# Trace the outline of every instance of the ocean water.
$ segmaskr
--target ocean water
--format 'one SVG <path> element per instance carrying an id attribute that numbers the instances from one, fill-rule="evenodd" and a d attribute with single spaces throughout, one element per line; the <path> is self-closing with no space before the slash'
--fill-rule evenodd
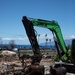
<path id="1" fill-rule="evenodd" d="M 32 48 L 32 46 L 30 45 L 14 45 L 14 48 Z M 43 48 L 48 48 L 55 49 L 55 46 L 45 46 L 41 45 L 38 47 Z M 10 48 L 12 47 L 8 44 L 4 44 L 0 45 L 0 47 L 8 46 L 6 47 Z"/>

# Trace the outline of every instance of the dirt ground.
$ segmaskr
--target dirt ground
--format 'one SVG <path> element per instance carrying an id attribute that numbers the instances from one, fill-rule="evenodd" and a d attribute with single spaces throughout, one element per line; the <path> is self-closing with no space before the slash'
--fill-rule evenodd
<path id="1" fill-rule="evenodd" d="M 22 63 L 21 63 L 21 60 L 18 59 L 18 56 L 10 56 L 10 57 L 0 57 L 0 73 L 7 69 L 7 67 L 6 64 L 8 64 L 8 65 L 14 65 L 15 64 L 15 65 L 18 65 L 18 67 L 15 67 L 15 69 L 22 69 Z M 54 62 L 52 61 L 52 59 L 43 59 L 41 60 L 40 65 L 44 65 L 45 68 L 45 74 L 48 74 L 50 69 L 50 66 L 54 65 Z M 31 59 L 25 59 L 25 61 L 24 62 L 26 63 L 24 65 L 29 65 L 29 64 L 32 64 L 30 63 L 31 62 Z M 66 75 L 75 75 L 75 74 L 68 73 Z M 9 69 L 11 69 L 9 68 Z M 1 74 L 0 75 L 1 75 Z"/>

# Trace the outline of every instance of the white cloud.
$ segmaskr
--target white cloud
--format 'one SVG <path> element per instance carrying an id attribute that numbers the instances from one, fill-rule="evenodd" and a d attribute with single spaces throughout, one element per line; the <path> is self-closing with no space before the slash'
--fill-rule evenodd
<path id="1" fill-rule="evenodd" d="M 9 41 L 10 40 L 21 41 L 26 40 L 26 38 L 19 37 L 17 38 L 2 38 L 2 40 Z"/>
<path id="2" fill-rule="evenodd" d="M 28 37 L 26 36 L 19 36 L 15 37 L 11 37 L 11 38 L 9 37 L 5 37 L 1 38 L 1 40 L 6 41 L 14 40 L 17 41 L 23 41 L 28 40 Z M 39 37 L 39 40 L 42 40 L 46 39 L 45 34 L 41 34 Z M 48 35 L 47 33 L 47 38 L 49 39 L 53 39 L 53 36 L 52 35 Z M 38 41 L 38 36 L 37 39 Z"/>
<path id="3" fill-rule="evenodd" d="M 28 40 L 28 39 L 27 35 L 26 37 L 16 37 L 12 38 L 6 37 L 0 39 L 3 40 L 7 41 L 12 40 L 19 41 Z M 64 39 L 71 39 L 75 38 L 75 35 L 70 35 L 72 36 L 64 36 Z M 43 34 L 39 36 L 40 41 L 41 40 L 46 39 L 45 34 Z M 49 39 L 53 39 L 53 35 L 51 35 L 47 34 L 47 38 Z M 38 37 L 37 38 L 38 40 Z"/>
<path id="4" fill-rule="evenodd" d="M 3 38 L 0 40 L 12 40 L 12 38 Z"/>
<path id="5" fill-rule="evenodd" d="M 16 37 L 11 37 L 13 38 L 8 37 L 4 37 L 0 39 L 0 41 L 2 41 L 7 42 L 5 41 L 10 42 L 8 41 L 13 40 L 19 43 L 25 43 L 25 44 L 29 43 L 29 41 L 27 36 L 18 36 Z M 37 41 L 40 43 L 45 42 L 46 39 L 45 34 L 40 34 L 39 39 L 37 36 Z M 68 39 L 72 39 L 75 38 L 75 35 L 70 35 L 72 36 L 64 36 L 64 40 Z M 47 34 L 47 38 L 50 39 L 51 39 L 52 42 L 53 40 L 53 35 L 51 34 L 52 35 Z"/>
<path id="6" fill-rule="evenodd" d="M 71 35 L 69 36 L 65 36 L 64 39 L 74 39 L 75 37 L 75 35 Z"/>
<path id="7" fill-rule="evenodd" d="M 75 35 L 73 35 L 69 37 L 73 39 L 74 37 L 75 39 Z"/>

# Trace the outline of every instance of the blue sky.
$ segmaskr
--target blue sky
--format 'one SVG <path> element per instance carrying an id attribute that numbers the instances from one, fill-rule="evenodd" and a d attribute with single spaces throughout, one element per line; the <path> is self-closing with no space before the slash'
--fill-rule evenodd
<path id="1" fill-rule="evenodd" d="M 53 20 L 57 21 L 61 28 L 61 29 L 64 39 L 67 38 L 67 39 L 74 38 L 75 38 L 75 0 L 0 0 L 0 36 L 2 43 L 6 43 L 11 40 L 14 39 L 16 44 L 29 44 L 29 41 L 27 39 L 24 27 L 23 26 L 22 21 L 21 21 L 23 16 L 27 16 L 33 18 L 39 18 L 49 20 Z M 51 39 L 52 39 L 52 35 L 50 31 L 47 29 L 36 27 L 35 26 L 35 30 L 39 33 L 37 34 L 40 34 L 40 37 L 39 42 L 42 43 L 40 42 L 45 42 L 45 36 L 43 35 L 48 34 L 48 38 Z"/>

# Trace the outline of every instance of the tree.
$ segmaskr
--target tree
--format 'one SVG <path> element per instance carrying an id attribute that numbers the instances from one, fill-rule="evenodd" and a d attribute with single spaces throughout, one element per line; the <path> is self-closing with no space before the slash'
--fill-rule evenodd
<path id="1" fill-rule="evenodd" d="M 67 47 L 69 49 L 71 49 L 71 45 L 69 43 Z"/>
<path id="2" fill-rule="evenodd" d="M 2 46 L 3 49 L 8 49 L 8 46 L 4 45 L 6 46 Z"/>
<path id="3" fill-rule="evenodd" d="M 11 49 L 13 49 L 15 46 L 15 41 L 14 40 L 10 40 L 9 44 Z"/>
<path id="4" fill-rule="evenodd" d="M 47 39 L 47 34 L 45 34 L 46 40 L 46 46 L 47 48 L 48 37 Z"/>

